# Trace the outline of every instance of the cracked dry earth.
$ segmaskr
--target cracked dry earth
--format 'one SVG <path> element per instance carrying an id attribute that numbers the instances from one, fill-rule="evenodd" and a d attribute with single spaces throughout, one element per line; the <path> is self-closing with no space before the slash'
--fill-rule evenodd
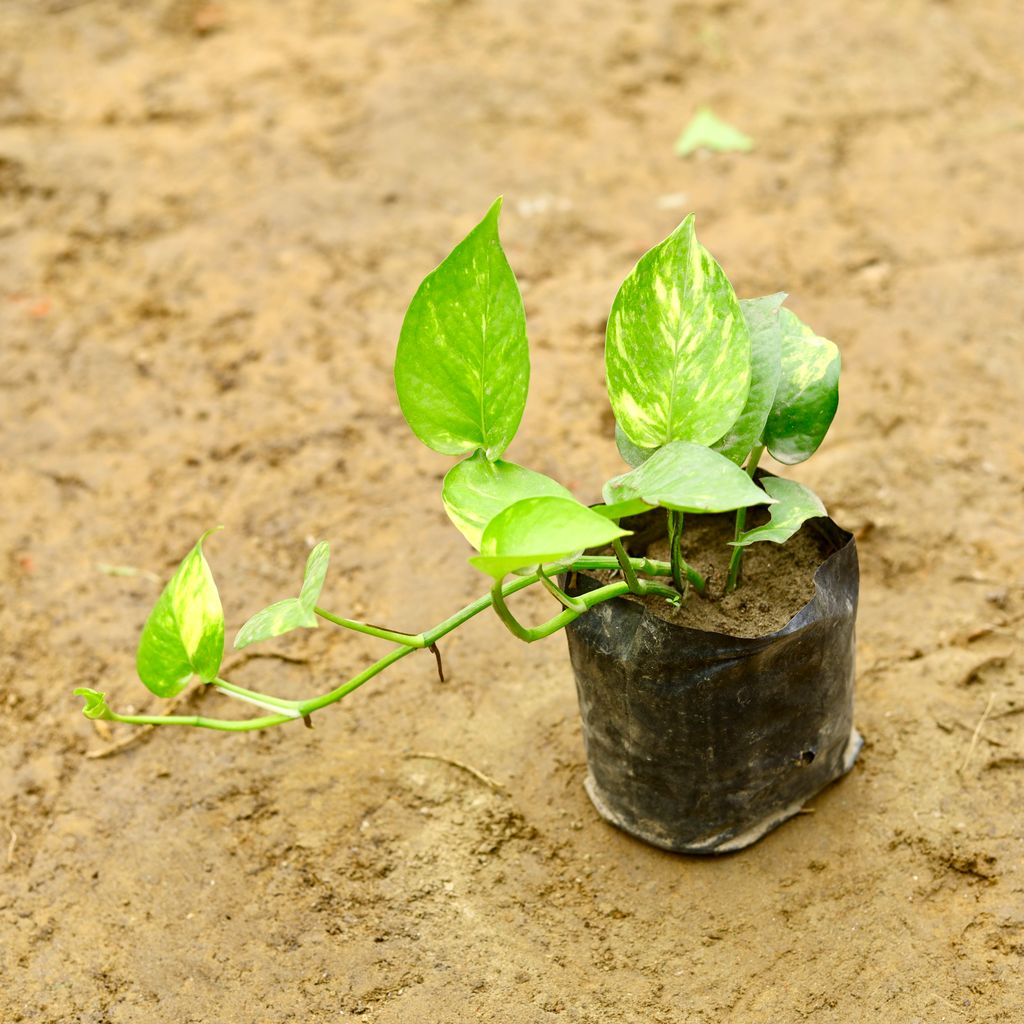
<path id="1" fill-rule="evenodd" d="M 1023 16 L 1017 2 L 598 2 L 465 0 L 143 2 L 10 0 L 0 5 L 0 480 L 0 1020 L 38 1024 L 546 1021 L 813 1024 L 1015 1022 L 1024 1014 L 1024 754 L 1021 285 L 1024 262 Z M 250 612 L 294 589 L 311 539 L 330 539 L 335 557 L 323 602 L 340 612 L 419 630 L 464 604 L 482 588 L 437 500 L 446 462 L 411 438 L 394 403 L 389 369 L 401 316 L 416 284 L 501 191 L 507 198 L 502 231 L 529 310 L 534 372 L 529 408 L 511 456 L 592 496 L 619 467 L 602 380 L 603 323 L 616 287 L 639 254 L 695 209 L 702 238 L 746 296 L 787 289 L 794 309 L 844 351 L 841 411 L 822 451 L 795 471 L 858 536 L 862 566 L 857 722 L 868 742 L 853 773 L 759 845 L 728 859 L 687 859 L 646 847 L 600 822 L 586 799 L 574 688 L 562 639 L 524 647 L 483 616 L 444 645 L 451 680 L 439 684 L 429 654 L 417 655 L 316 719 L 316 728 L 245 735 L 160 731 L 107 760 L 85 756 L 118 738 L 82 718 L 72 686 L 102 687 L 117 707 L 156 708 L 133 676 L 134 641 L 162 580 L 205 527 L 227 524 L 208 546 L 232 632 Z M 235 681 L 296 696 L 333 685 L 380 651 L 377 642 L 323 629 L 284 640 L 234 670 Z M 758 140 L 753 153 L 678 160 L 671 148 L 681 124 L 704 102 Z M 500 783 L 500 791 L 455 766 L 422 753 L 465 762 Z M 193 706 L 222 711 L 213 694 Z"/>

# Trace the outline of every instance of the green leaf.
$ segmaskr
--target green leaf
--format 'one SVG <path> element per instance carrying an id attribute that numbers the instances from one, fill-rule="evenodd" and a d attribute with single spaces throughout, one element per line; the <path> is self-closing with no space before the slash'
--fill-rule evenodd
<path id="1" fill-rule="evenodd" d="M 804 461 L 816 451 L 830 427 L 838 406 L 838 385 L 841 362 L 838 349 L 831 341 L 818 336 L 787 309 L 780 310 L 782 338 L 780 379 L 774 402 L 764 429 L 764 440 L 771 455 L 779 462 L 790 465 Z"/>
<path id="2" fill-rule="evenodd" d="M 606 544 L 630 533 L 575 500 L 552 496 L 522 499 L 509 506 L 492 519 L 484 531 L 481 542 L 481 554 L 470 559 L 471 564 L 498 580 L 516 570 L 557 561 L 588 548 Z"/>
<path id="3" fill-rule="evenodd" d="M 783 543 L 795 534 L 806 520 L 827 515 L 826 508 L 817 496 L 808 488 L 794 481 L 772 477 L 764 477 L 762 481 L 764 488 L 778 502 L 770 507 L 770 523 L 741 534 L 738 540 L 729 543 L 736 547 L 745 547 L 760 541 Z"/>
<path id="4" fill-rule="evenodd" d="M 317 628 L 317 620 L 314 610 L 324 584 L 329 562 L 329 544 L 325 541 L 315 545 L 307 560 L 304 577 L 299 597 L 281 600 L 255 613 L 239 630 L 234 640 L 234 649 L 241 649 L 251 644 L 284 634 L 297 628 Z"/>
<path id="5" fill-rule="evenodd" d="M 706 107 L 701 107 L 676 141 L 675 150 L 678 156 L 687 156 L 700 149 L 705 149 L 719 152 L 742 151 L 749 151 L 753 149 L 753 139 L 718 117 Z"/>
<path id="6" fill-rule="evenodd" d="M 780 309 L 786 293 L 777 293 L 766 297 L 739 301 L 751 338 L 751 372 L 750 387 L 743 411 L 727 433 L 713 447 L 738 465 L 742 465 L 754 445 L 759 443 L 777 391 L 780 373 L 781 342 Z"/>
<path id="7" fill-rule="evenodd" d="M 529 378 L 529 360 L 524 309 L 517 282 L 501 247 L 498 233 L 499 197 L 482 220 L 420 286 L 405 315 L 395 360 L 395 380 L 401 409 L 412 430 L 430 449 L 455 456 L 482 448 L 491 460 L 501 455 L 515 435 L 525 407 Z"/>
<path id="8" fill-rule="evenodd" d="M 641 501 L 651 506 L 660 506 L 678 511 L 700 513 L 725 511 L 771 502 L 770 498 L 752 482 L 748 474 L 724 456 L 705 447 L 684 442 L 674 442 L 662 448 L 640 467 L 605 484 L 602 495 L 608 508 L 631 507 L 626 503 Z M 629 511 L 619 514 L 633 514 Z"/>
<path id="9" fill-rule="evenodd" d="M 658 449 L 654 448 L 642 448 L 632 443 L 616 421 L 614 434 L 616 446 L 623 460 L 629 465 L 635 468 L 647 460 Z"/>
<path id="10" fill-rule="evenodd" d="M 212 530 L 204 533 L 165 587 L 148 618 L 141 636 L 136 659 L 138 677 L 156 696 L 173 697 L 186 686 L 193 673 L 206 683 L 217 677 L 223 655 L 224 637 L 224 616 L 217 588 L 201 546 Z"/>
<path id="11" fill-rule="evenodd" d="M 625 517 L 640 514 L 656 507 L 638 499 L 628 499 L 610 504 L 598 504 L 590 506 L 592 510 L 605 517 L 617 521 Z"/>
<path id="12" fill-rule="evenodd" d="M 720 438 L 742 412 L 750 384 L 750 336 L 733 289 L 721 268 L 696 239 L 692 214 L 668 238 L 645 254 L 623 283 L 613 303 L 606 337 L 606 368 L 609 395 L 616 420 L 630 441 L 639 448 L 656 448 L 675 440 L 708 445 Z"/>
<path id="13" fill-rule="evenodd" d="M 84 698 L 83 714 L 90 719 L 113 720 L 113 715 L 106 703 L 106 693 L 82 687 L 74 689 L 73 694 Z"/>
<path id="14" fill-rule="evenodd" d="M 479 451 L 471 457 L 456 464 L 445 477 L 442 490 L 442 499 L 449 518 L 475 549 L 480 550 L 481 537 L 487 524 L 508 506 L 524 498 L 547 496 L 556 496 L 575 500 L 568 490 L 551 478 L 513 463 L 499 460 L 491 462 Z"/>

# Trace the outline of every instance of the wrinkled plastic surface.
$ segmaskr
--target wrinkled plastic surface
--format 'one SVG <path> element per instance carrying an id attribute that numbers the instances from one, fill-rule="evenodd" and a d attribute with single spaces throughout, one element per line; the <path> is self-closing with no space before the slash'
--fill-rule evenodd
<path id="1" fill-rule="evenodd" d="M 799 811 L 807 800 L 851 769 L 862 742 L 853 725 L 854 633 L 859 577 L 855 539 L 824 517 L 804 526 L 819 531 L 835 549 L 815 571 L 815 596 L 779 631 L 757 638 L 740 638 L 679 626 L 652 615 L 640 602 L 619 598 L 596 606 L 565 630 L 577 684 L 588 766 L 587 793 L 603 818 L 656 846 L 685 853 L 722 853 L 744 848 Z M 601 584 L 581 574 L 565 582 L 570 594 L 583 593 Z"/>

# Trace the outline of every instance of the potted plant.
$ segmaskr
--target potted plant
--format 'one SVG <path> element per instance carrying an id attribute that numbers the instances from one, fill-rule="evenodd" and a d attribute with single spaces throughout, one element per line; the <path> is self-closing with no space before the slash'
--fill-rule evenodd
<path id="1" fill-rule="evenodd" d="M 389 652 L 343 685 L 301 701 L 249 690 L 221 677 L 225 617 L 200 538 L 168 582 L 144 626 L 137 653 L 138 677 L 157 697 L 174 698 L 195 678 L 266 713 L 237 721 L 196 715 L 117 715 L 99 691 L 80 688 L 86 717 L 143 725 L 181 725 L 240 732 L 305 721 L 415 650 L 433 650 L 441 672 L 440 639 L 489 607 L 515 637 L 530 643 L 567 628 L 588 756 L 587 792 L 604 818 L 651 842 L 676 850 L 722 853 L 751 843 L 852 766 L 861 742 L 852 724 L 853 635 L 857 593 L 857 563 L 853 538 L 829 520 L 822 502 L 805 486 L 758 469 L 764 450 L 785 465 L 804 461 L 819 447 L 837 409 L 839 362 L 837 347 L 805 326 L 783 304 L 784 294 L 739 301 L 722 269 L 695 237 L 693 215 L 639 260 L 614 299 L 607 330 L 606 371 L 619 451 L 631 469 L 605 483 L 600 504 L 588 506 L 553 479 L 502 458 L 523 416 L 530 377 L 523 301 L 497 235 L 501 199 L 422 283 L 406 312 L 396 353 L 395 381 L 402 412 L 417 437 L 440 454 L 459 458 L 444 478 L 442 498 L 447 514 L 477 553 L 468 560 L 491 580 L 487 594 L 430 629 L 412 635 L 335 615 L 318 605 L 330 558 L 326 541 L 312 548 L 300 593 L 261 610 L 243 625 L 233 641 L 237 649 L 323 620 L 391 643 Z M 538 626 L 521 624 L 508 604 L 513 593 L 540 585 L 559 603 L 558 613 Z M 757 563 L 744 579 L 744 554 L 754 551 Z M 760 554 L 769 550 L 795 553 L 775 559 Z"/>

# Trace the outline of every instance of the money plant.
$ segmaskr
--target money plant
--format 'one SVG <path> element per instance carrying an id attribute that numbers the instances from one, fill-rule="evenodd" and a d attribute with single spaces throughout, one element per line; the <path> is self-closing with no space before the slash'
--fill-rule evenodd
<path id="1" fill-rule="evenodd" d="M 753 543 L 784 543 L 810 518 L 826 514 L 821 501 L 801 483 L 755 473 L 764 451 L 783 464 L 801 463 L 818 448 L 837 410 L 840 360 L 835 344 L 817 335 L 784 306 L 785 294 L 738 300 L 725 273 L 696 237 L 692 215 L 640 259 L 615 296 L 607 324 L 606 375 L 618 450 L 630 469 L 605 483 L 601 503 L 589 506 L 556 480 L 503 458 L 524 414 L 530 371 L 525 315 L 518 284 L 499 241 L 500 199 L 417 289 L 403 322 L 393 371 L 400 407 L 414 434 L 433 451 L 457 460 L 444 477 L 441 499 L 451 521 L 475 551 L 468 561 L 490 581 L 482 597 L 424 632 L 409 635 L 326 611 L 320 603 L 330 555 L 326 540 L 312 548 L 298 596 L 286 598 L 254 614 L 234 636 L 236 650 L 323 621 L 386 641 L 390 650 L 354 677 L 309 699 L 291 700 L 244 688 L 220 676 L 226 623 L 201 536 L 165 586 L 144 626 L 136 655 L 139 679 L 162 699 L 176 697 L 193 679 L 265 711 L 264 716 L 235 720 L 189 715 L 121 715 L 111 710 L 102 691 L 79 688 L 86 717 L 145 725 L 183 725 L 242 732 L 304 720 L 341 699 L 413 651 L 431 650 L 442 672 L 438 644 L 448 633 L 490 608 L 514 636 L 529 643 L 555 633 L 599 603 L 628 594 L 672 602 L 708 599 L 707 581 L 682 556 L 685 517 L 734 511 L 737 521 L 724 591 L 740 586 L 743 551 Z M 631 557 L 623 547 L 623 519 L 653 509 L 664 510 L 670 560 Z M 521 624 L 509 607 L 507 598 L 534 585 L 546 589 L 562 608 L 539 626 Z M 569 596 L 556 579 L 564 571 L 600 572 L 609 581 L 580 597 Z M 770 521 L 746 530 L 747 509 L 768 505 Z"/>

